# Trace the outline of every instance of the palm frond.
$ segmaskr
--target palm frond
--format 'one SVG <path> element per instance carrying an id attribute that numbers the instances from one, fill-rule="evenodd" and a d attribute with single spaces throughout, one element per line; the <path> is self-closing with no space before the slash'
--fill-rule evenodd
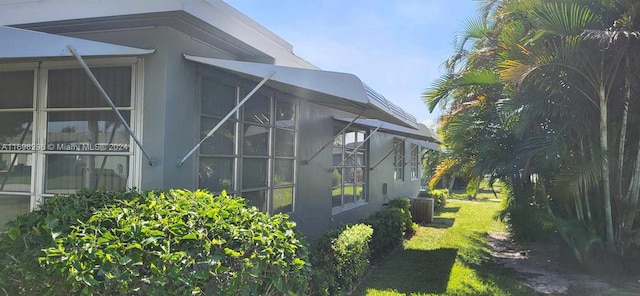
<path id="1" fill-rule="evenodd" d="M 575 3 L 570 4 L 562 3 L 547 3 L 537 7 L 534 11 L 533 16 L 535 17 L 534 21 L 538 23 L 540 29 L 545 30 L 560 36 L 576 36 L 581 34 L 586 29 L 596 26 L 601 20 L 600 16 L 592 12 L 588 7 L 579 5 Z"/>
<path id="2" fill-rule="evenodd" d="M 451 74 L 445 74 L 439 78 L 434 81 L 429 89 L 425 90 L 421 96 L 422 99 L 428 107 L 431 113 L 439 103 L 444 100 L 447 99 L 450 94 L 455 88 L 455 75 Z"/>
<path id="3" fill-rule="evenodd" d="M 429 182 L 429 188 L 433 189 L 438 182 L 445 176 L 451 173 L 452 173 L 454 167 L 455 167 L 460 164 L 454 159 L 452 158 L 448 158 L 443 160 L 439 163 L 438 164 L 432 177 Z"/>

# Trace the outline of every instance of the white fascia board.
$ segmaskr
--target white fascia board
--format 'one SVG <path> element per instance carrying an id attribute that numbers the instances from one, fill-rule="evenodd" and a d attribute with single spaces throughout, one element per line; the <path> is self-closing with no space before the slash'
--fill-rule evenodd
<path id="1" fill-rule="evenodd" d="M 362 82 L 358 77 L 352 74 L 319 70 L 280 66 L 268 64 L 209 58 L 185 55 L 185 59 L 231 71 L 242 76 L 247 75 L 255 77 L 264 77 L 273 72 L 277 72 L 270 80 L 280 83 L 306 89 L 336 97 L 349 99 L 349 100 L 364 104 L 370 103 L 364 90 Z"/>
<path id="2" fill-rule="evenodd" d="M 299 96 L 303 99 L 322 105 L 370 118 L 382 120 L 415 129 L 415 124 L 397 116 L 387 108 L 381 108 L 378 102 L 368 96 L 365 86 L 359 78 L 352 74 L 282 66 L 267 64 L 210 58 L 184 55 L 185 59 L 226 70 L 245 78 L 256 80 L 275 72 L 267 85 L 284 92 Z"/>
<path id="3" fill-rule="evenodd" d="M 106 1 L 102 0 L 42 0 L 38 1 L 30 0 L 16 1 L 6 4 L 0 2 L 0 25 L 12 25 L 69 20 L 77 19 L 116 16 L 182 10 L 183 0 L 110 0 Z"/>
<path id="4" fill-rule="evenodd" d="M 314 69 L 318 68 L 294 54 L 292 45 L 269 30 L 240 12 L 222 0 L 79 0 L 12 0 L 8 2 L 0 1 L 0 25 L 19 25 L 46 22 L 65 21 L 77 19 L 97 18 L 177 11 L 183 11 L 194 16 L 274 58 L 277 65 Z"/>
<path id="5" fill-rule="evenodd" d="M 59 57 L 70 57 L 72 55 L 67 46 L 73 46 L 81 56 L 136 56 L 150 54 L 155 51 L 130 47 L 63 36 L 9 27 L 0 26 L 0 40 L 11 40 L 11 42 L 0 43 L 0 60 L 9 59 L 23 59 L 36 58 Z"/>
<path id="6" fill-rule="evenodd" d="M 219 0 L 202 0 L 198 1 L 186 1 L 183 10 L 188 13 L 212 25 L 274 58 L 276 65 L 299 68 L 314 69 L 319 69 L 307 61 L 293 54 L 293 46 L 289 43 L 252 19 L 242 13 L 223 1 Z M 202 5 L 204 1 L 209 5 Z"/>
<path id="7" fill-rule="evenodd" d="M 432 150 L 438 151 L 442 151 L 442 150 L 439 144 L 433 142 L 420 140 L 412 139 L 408 138 L 406 141 L 413 144 Z"/>
<path id="8" fill-rule="evenodd" d="M 418 123 L 417 125 L 418 129 L 413 129 L 387 122 L 383 122 L 379 120 L 375 119 L 357 119 L 353 124 L 371 128 L 376 128 L 381 126 L 380 131 L 381 132 L 389 134 L 402 136 L 420 141 L 437 142 L 438 140 L 433 135 L 430 129 L 422 124 Z M 343 122 L 350 122 L 354 120 L 351 118 L 342 118 L 334 117 L 335 120 Z"/>

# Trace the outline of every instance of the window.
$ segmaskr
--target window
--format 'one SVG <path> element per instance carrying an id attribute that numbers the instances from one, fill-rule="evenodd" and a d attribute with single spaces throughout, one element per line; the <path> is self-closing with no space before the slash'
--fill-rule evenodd
<path id="1" fill-rule="evenodd" d="M 411 178 L 414 180 L 419 178 L 420 159 L 419 155 L 420 153 L 420 149 L 419 145 L 411 144 Z"/>
<path id="2" fill-rule="evenodd" d="M 225 190 L 229 193 L 241 196 L 250 204 L 256 206 L 264 212 L 274 213 L 285 212 L 292 212 L 294 208 L 296 162 L 296 132 L 297 105 L 290 100 L 277 97 L 273 93 L 259 92 L 251 97 L 233 117 L 229 120 L 209 139 L 201 146 L 199 156 L 199 187 L 208 189 L 215 193 Z M 201 102 L 200 129 L 202 138 L 238 103 L 240 96 L 238 83 L 231 82 L 227 83 L 202 72 L 201 79 Z"/>
<path id="3" fill-rule="evenodd" d="M 394 180 L 399 181 L 403 181 L 404 179 L 404 158 L 405 154 L 404 149 L 404 141 L 399 140 L 395 140 L 394 143 Z"/>
<path id="4" fill-rule="evenodd" d="M 130 178 L 134 159 L 130 136 L 83 70 L 78 68 L 65 68 L 65 62 L 44 63 L 41 69 L 0 70 L 0 229 L 9 220 L 34 208 L 41 197 L 73 193 L 82 188 L 117 190 L 135 186 Z M 124 62 L 127 66 L 92 67 L 92 71 L 129 124 L 135 129 L 134 119 L 135 69 L 134 62 Z"/>
<path id="5" fill-rule="evenodd" d="M 35 96 L 34 88 L 35 78 L 35 70 L 25 70 L 23 71 L 10 71 L 0 72 L 0 230 L 10 220 L 21 214 L 29 212 L 31 207 L 33 188 L 32 176 L 35 152 L 25 150 L 25 144 L 30 145 L 34 143 L 34 132 Z"/>
<path id="6" fill-rule="evenodd" d="M 236 145 L 236 129 L 238 121 L 237 114 L 226 121 L 217 132 L 200 146 L 199 153 L 199 166 L 198 175 L 200 188 L 206 188 L 216 193 L 226 190 L 230 194 L 235 194 L 235 164 L 237 160 Z M 220 120 L 232 110 L 237 103 L 238 93 L 238 87 L 214 81 L 210 77 L 203 77 L 200 85 L 201 99 L 200 124 L 200 138 L 204 138 L 209 131 L 220 122 Z"/>
<path id="7" fill-rule="evenodd" d="M 79 188 L 118 190 L 126 188 L 129 175 L 129 159 L 131 155 L 130 136 L 116 115 L 109 107 L 87 75 L 82 69 L 56 69 L 48 71 L 46 103 L 43 110 L 46 118 L 45 136 L 47 145 L 44 154 L 44 193 L 53 194 L 66 194 L 73 193 Z M 121 113 L 129 125 L 131 121 L 132 91 L 131 85 L 132 77 L 131 67 L 105 67 L 91 69 L 94 74 Z"/>
<path id="8" fill-rule="evenodd" d="M 366 132 L 358 130 L 348 130 L 339 134 L 335 137 L 332 149 L 333 153 L 333 165 L 332 178 L 333 182 L 332 193 L 332 206 L 335 208 L 365 200 L 368 158 L 368 145 L 363 143 L 366 137 Z M 336 133 L 342 128 L 336 127 Z"/>

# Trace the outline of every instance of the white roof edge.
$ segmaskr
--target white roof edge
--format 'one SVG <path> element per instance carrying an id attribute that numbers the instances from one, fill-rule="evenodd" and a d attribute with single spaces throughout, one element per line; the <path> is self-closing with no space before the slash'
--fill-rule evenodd
<path id="1" fill-rule="evenodd" d="M 381 108 L 380 103 L 370 98 L 367 94 L 365 86 L 359 78 L 353 74 L 312 69 L 289 67 L 270 64 L 202 57 L 183 54 L 184 59 L 215 67 L 253 79 L 260 79 L 272 75 L 267 84 L 277 89 L 294 94 L 303 89 L 308 91 L 305 95 L 299 98 L 312 101 L 316 103 L 355 114 L 359 114 L 367 118 L 373 118 L 395 123 L 399 126 L 405 126 L 410 129 L 417 129 L 415 122 L 410 122 L 386 108 Z"/>
<path id="2" fill-rule="evenodd" d="M 277 64 L 303 68 L 318 69 L 314 65 L 294 54 L 292 45 L 266 28 L 234 8 L 222 0 L 112 0 L 105 1 L 90 0 L 14 0 L 10 2 L 0 1 L 0 25 L 20 25 L 37 23 L 120 16 L 178 11 L 183 11 L 200 19 L 205 22 L 226 32 L 241 41 L 254 47 L 275 59 Z"/>
<path id="3" fill-rule="evenodd" d="M 255 69 L 254 76 L 262 77 L 266 76 L 268 72 L 278 68 L 280 69 L 294 71 L 303 71 L 301 73 L 322 73 L 342 76 L 342 80 L 348 80 L 348 83 L 362 84 L 360 78 L 353 74 L 341 72 L 329 71 L 318 69 L 311 69 L 269 64 L 232 60 L 228 60 L 204 57 L 196 56 L 187 54 L 183 54 L 183 57 L 188 60 L 200 63 L 223 68 L 230 69 L 234 68 L 238 72 L 243 72 L 250 68 Z M 364 90 L 358 89 L 349 89 L 347 93 L 331 94 L 342 97 L 355 97 L 357 96 L 363 99 L 366 98 L 366 94 Z M 273 79 L 275 79 L 280 75 L 276 74 Z M 259 67 L 264 69 L 258 69 L 254 67 Z"/>
<path id="4" fill-rule="evenodd" d="M 366 126 L 372 128 L 376 128 L 380 126 L 380 131 L 389 134 L 405 136 L 409 138 L 414 139 L 417 141 L 424 141 L 429 143 L 433 143 L 437 145 L 438 139 L 434 137 L 435 133 L 430 129 L 424 125 L 419 123 L 417 125 L 419 129 L 411 129 L 403 126 L 399 126 L 393 123 L 386 122 L 376 119 L 360 119 L 354 120 L 354 118 L 343 118 L 333 116 L 334 120 L 345 122 L 350 122 L 354 121 L 355 125 Z"/>
<path id="5" fill-rule="evenodd" d="M 52 34 L 9 27 L 0 26 L 0 40 L 11 40 L 11 42 L 0 43 L 0 59 L 24 59 L 37 58 L 60 57 L 69 57 L 72 55 L 67 46 L 71 46 L 82 56 L 135 56 L 151 54 L 156 51 L 152 49 L 143 49 L 106 43 Z"/>
<path id="6" fill-rule="evenodd" d="M 442 150 L 439 144 L 437 143 L 421 140 L 411 139 L 407 139 L 407 142 L 426 148 L 432 150 L 438 151 L 442 151 Z"/>

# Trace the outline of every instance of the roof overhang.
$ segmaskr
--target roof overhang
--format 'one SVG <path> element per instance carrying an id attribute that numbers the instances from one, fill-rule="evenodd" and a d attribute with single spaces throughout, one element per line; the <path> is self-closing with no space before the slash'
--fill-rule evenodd
<path id="1" fill-rule="evenodd" d="M 414 144 L 428 149 L 437 151 L 441 151 L 441 148 L 439 144 L 437 143 L 426 141 L 418 140 L 408 138 L 410 139 L 407 139 L 408 142 Z"/>
<path id="2" fill-rule="evenodd" d="M 0 26 L 0 40 L 6 40 L 0 44 L 0 60 L 18 60 L 42 58 L 63 57 L 73 57 L 67 46 L 71 45 L 81 55 L 86 57 L 105 56 L 139 56 L 153 53 L 155 50 L 142 49 L 94 41 L 51 34 L 4 26 Z"/>
<path id="3" fill-rule="evenodd" d="M 266 84 L 273 88 L 311 102 L 373 119 L 377 119 L 413 129 L 418 128 L 415 118 L 398 107 L 389 102 L 363 83 L 359 78 L 352 74 L 300 68 L 296 68 L 257 63 L 218 59 L 185 55 L 185 59 L 211 66 L 233 73 L 243 78 L 256 81 L 275 73 Z"/>
<path id="4" fill-rule="evenodd" d="M 409 142 L 431 149 L 437 149 L 438 145 L 440 142 L 435 132 L 434 132 L 423 124 L 417 123 L 418 129 L 411 129 L 386 122 L 382 122 L 378 120 L 368 119 L 356 119 L 355 122 L 353 118 L 338 118 L 334 117 L 335 120 L 347 123 L 354 121 L 353 125 L 369 128 L 376 128 L 380 127 L 379 131 L 389 134 L 406 137 Z"/>

